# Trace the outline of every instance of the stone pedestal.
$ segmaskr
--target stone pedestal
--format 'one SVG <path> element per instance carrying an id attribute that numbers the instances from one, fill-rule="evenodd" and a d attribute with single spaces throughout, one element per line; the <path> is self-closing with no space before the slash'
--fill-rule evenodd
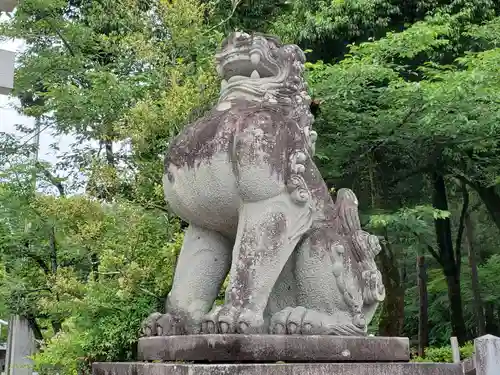
<path id="1" fill-rule="evenodd" d="M 474 360 L 476 375 L 500 375 L 500 338 L 492 335 L 485 335 L 474 340 L 474 345 L 475 349 Z"/>
<path id="2" fill-rule="evenodd" d="M 461 364 L 407 363 L 305 363 L 283 364 L 270 363 L 252 364 L 193 364 L 171 363 L 94 363 L 93 368 L 93 375 L 463 375 Z"/>
<path id="3" fill-rule="evenodd" d="M 223 362 L 228 363 L 239 362 L 308 362 L 405 362 L 409 361 L 409 342 L 408 338 L 384 337 L 348 337 L 324 335 L 319 336 L 297 335 L 263 335 L 216 334 L 210 335 L 164 336 L 139 339 L 138 348 L 138 360 L 151 361 L 158 360 L 167 361 Z"/>
<path id="4" fill-rule="evenodd" d="M 409 340 L 405 338 L 373 337 L 358 337 L 287 335 L 207 335 L 167 336 L 144 338 L 139 341 L 138 350 L 139 359 L 145 362 L 117 363 L 93 363 L 93 375 L 322 375 L 463 375 L 462 364 L 424 363 L 409 363 Z"/>

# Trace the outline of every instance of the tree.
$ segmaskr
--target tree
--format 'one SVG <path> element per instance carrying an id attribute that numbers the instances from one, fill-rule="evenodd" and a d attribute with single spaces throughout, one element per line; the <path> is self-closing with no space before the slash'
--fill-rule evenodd
<path id="1" fill-rule="evenodd" d="M 14 17 L 0 32 L 6 36 L 25 39 L 28 47 L 21 55 L 16 74 L 14 94 L 21 98 L 21 113 L 41 118 L 42 129 L 50 129 L 55 133 L 72 134 L 78 139 L 73 151 L 63 157 L 57 167 L 69 173 L 85 174 L 90 181 L 86 188 L 90 195 L 111 200 L 116 194 L 144 203 L 161 204 L 161 161 L 158 157 L 165 149 L 169 139 L 185 122 L 190 112 L 201 109 L 213 99 L 217 88 L 211 56 L 221 37 L 215 30 L 206 30 L 203 16 L 209 7 L 192 0 L 182 0 L 177 2 L 132 0 L 112 1 L 49 1 L 27 0 L 20 4 Z"/>
<path id="2" fill-rule="evenodd" d="M 487 30 L 494 29 L 498 21 L 487 12 L 480 12 L 484 15 L 473 19 L 463 10 L 457 13 L 438 12 L 424 21 L 417 22 L 403 32 L 389 34 L 380 40 L 351 47 L 350 54 L 341 62 L 331 66 L 320 63 L 312 65 L 316 94 L 322 100 L 319 127 L 321 135 L 326 138 L 319 146 L 319 154 L 325 169 L 330 171 L 328 177 L 333 185 L 340 180 L 366 187 L 366 191 L 373 191 L 375 185 L 379 206 L 371 208 L 392 208 L 400 200 L 432 203 L 437 210 L 448 211 L 447 176 L 462 178 L 481 195 L 492 191 L 498 171 L 495 159 L 499 136 L 495 118 L 498 111 L 498 101 L 495 94 L 499 76 L 489 67 L 498 65 L 498 51 L 494 48 L 481 51 L 477 38 Z M 435 218 L 437 250 L 430 252 L 442 266 L 447 279 L 453 329 L 462 343 L 465 339 L 460 284 L 461 247 L 453 245 L 450 217 Z M 426 193 L 416 195 L 415 187 L 406 185 L 412 176 L 420 178 Z M 481 17 L 490 21 L 481 26 L 471 26 L 471 22 L 481 21 Z M 361 196 L 367 208 L 374 199 Z M 476 52 L 465 55 L 468 47 Z"/>
<path id="3" fill-rule="evenodd" d="M 379 260 L 388 294 L 374 324 L 379 334 L 418 337 L 419 325 L 427 330 L 430 346 L 447 343 L 452 332 L 462 340 L 472 338 L 484 303 L 485 332 L 498 334 L 500 318 L 498 256 L 500 219 L 498 98 L 500 21 L 498 4 L 490 0 L 420 0 L 400 2 L 377 0 L 267 2 L 223 1 L 214 3 L 179 0 L 174 2 L 137 0 L 103 1 L 24 0 L 9 24 L 2 27 L 0 34 L 27 39 L 28 47 L 17 68 L 15 93 L 21 100 L 20 112 L 41 118 L 42 129 L 76 135 L 78 143 L 55 167 L 42 162 L 33 167 L 26 158 L 31 150 L 4 134 L 0 159 L 5 166 L 1 180 L 0 253 L 0 278 L 8 305 L 31 317 L 44 339 L 44 351 L 36 357 L 39 370 L 75 373 L 79 364 L 98 359 L 115 360 L 132 359 L 139 321 L 155 308 L 168 291 L 173 266 L 182 236 L 179 221 L 169 213 L 162 200 L 162 157 L 171 137 L 215 102 L 218 87 L 213 61 L 215 48 L 226 33 L 235 29 L 276 33 L 287 42 L 298 43 L 308 54 L 307 75 L 313 100 L 319 137 L 316 160 L 330 187 L 348 186 L 357 193 L 366 228 L 380 236 L 383 247 Z M 428 318 L 419 320 L 418 277 L 414 259 L 426 253 L 427 275 Z M 74 196 L 69 182 L 74 165 L 87 179 L 84 196 Z M 467 259 L 464 249 L 477 254 L 477 265 L 463 266 Z M 34 195 L 31 182 L 35 172 L 44 191 Z M 20 129 L 32 135 L 34 129 Z M 26 231 L 25 221 L 33 223 Z"/>
<path id="4" fill-rule="evenodd" d="M 3 266 L 0 281 L 2 292 L 6 296 L 9 312 L 26 316 L 34 329 L 36 338 L 43 342 L 44 350 L 35 356 L 39 371 L 47 371 L 56 368 L 65 373 L 72 373 L 81 362 L 81 357 L 86 360 L 105 359 L 124 360 L 132 358 L 140 321 L 151 312 L 159 309 L 170 288 L 176 258 L 182 242 L 179 221 L 162 213 L 148 211 L 126 202 L 104 204 L 83 196 L 59 196 L 35 194 L 28 188 L 29 195 L 22 195 L 20 165 L 8 175 L 4 172 L 0 189 L 0 259 Z"/>

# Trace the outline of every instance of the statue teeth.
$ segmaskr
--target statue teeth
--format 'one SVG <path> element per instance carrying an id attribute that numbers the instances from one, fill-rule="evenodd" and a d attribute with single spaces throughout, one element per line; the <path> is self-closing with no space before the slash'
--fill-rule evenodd
<path id="1" fill-rule="evenodd" d="M 260 62 L 261 57 L 260 53 L 256 52 L 253 52 L 250 57 L 252 65 L 255 66 L 257 66 Z"/>
<path id="2" fill-rule="evenodd" d="M 255 79 L 259 79 L 260 77 L 260 75 L 258 71 L 256 70 L 254 70 L 251 74 L 250 78 Z"/>

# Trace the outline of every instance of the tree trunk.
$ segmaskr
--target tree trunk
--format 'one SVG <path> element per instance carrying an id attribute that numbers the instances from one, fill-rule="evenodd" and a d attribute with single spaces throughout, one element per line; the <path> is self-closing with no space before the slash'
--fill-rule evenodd
<path id="1" fill-rule="evenodd" d="M 388 239 L 385 236 L 385 240 L 381 242 L 382 250 L 379 254 L 379 258 L 381 262 L 381 271 L 386 292 L 386 297 L 384 301 L 378 327 L 378 334 L 382 336 L 389 336 L 398 337 L 402 335 L 404 322 L 404 287 L 398 267 Z"/>
<path id="2" fill-rule="evenodd" d="M 428 305 L 427 282 L 427 276 L 426 267 L 425 256 L 418 256 L 417 259 L 418 285 L 420 303 L 419 314 L 418 355 L 422 358 L 425 354 L 425 349 L 428 345 Z"/>
<path id="3" fill-rule="evenodd" d="M 435 220 L 435 229 L 440 258 L 447 284 L 450 309 L 451 324 L 454 336 L 456 336 L 461 345 L 465 343 L 466 339 L 466 330 L 463 315 L 460 280 L 460 270 L 457 264 L 461 261 L 455 258 L 452 239 L 450 218 L 439 218 Z M 443 176 L 434 172 L 432 176 L 433 182 L 433 204 L 434 208 L 444 211 L 448 211 L 448 205 L 445 181 Z"/>
<path id="4" fill-rule="evenodd" d="M 56 334 L 61 331 L 62 327 L 62 323 L 61 322 L 56 320 L 52 320 L 51 323 L 54 333 Z"/>
<path id="5" fill-rule="evenodd" d="M 495 187 L 493 186 L 487 188 L 475 186 L 473 186 L 478 193 L 481 199 L 484 203 L 489 213 L 497 227 L 500 231 L 500 194 L 498 194 Z"/>
<path id="6" fill-rule="evenodd" d="M 28 316 L 25 316 L 34 334 L 35 339 L 38 340 L 43 340 L 43 337 L 41 329 L 36 319 L 33 315 L 29 314 Z"/>
<path id="7" fill-rule="evenodd" d="M 486 334 L 485 319 L 482 300 L 480 292 L 480 288 L 477 265 L 477 258 L 473 242 L 473 224 L 469 213 L 467 213 L 465 217 L 465 233 L 468 249 L 468 258 L 471 271 L 472 290 L 474 309 L 476 319 L 477 333 L 478 338 Z"/>
<path id="8" fill-rule="evenodd" d="M 100 260 L 99 259 L 98 254 L 93 252 L 91 255 L 91 271 L 93 276 L 93 280 L 95 281 L 98 281 L 99 277 L 98 271 L 99 271 Z"/>
<path id="9" fill-rule="evenodd" d="M 498 333 L 498 327 L 494 312 L 494 304 L 488 301 L 485 305 L 485 316 L 486 330 L 487 334 L 497 335 Z"/>
<path id="10" fill-rule="evenodd" d="M 108 166 L 113 167 L 115 167 L 115 159 L 113 149 L 113 145 L 111 140 L 107 139 L 104 142 L 105 149 L 105 153 L 106 159 Z"/>

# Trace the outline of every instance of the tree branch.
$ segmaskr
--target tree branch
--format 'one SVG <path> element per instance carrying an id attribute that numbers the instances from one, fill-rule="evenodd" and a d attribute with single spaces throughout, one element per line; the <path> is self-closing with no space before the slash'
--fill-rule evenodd
<path id="1" fill-rule="evenodd" d="M 384 240 L 383 242 L 388 253 L 389 258 L 391 262 L 393 262 L 395 257 L 394 258 L 394 253 L 392 249 L 392 247 L 389 241 L 389 237 L 387 228 L 385 225 L 384 230 L 384 237 L 383 235 Z"/>
<path id="2" fill-rule="evenodd" d="M 76 56 L 72 48 L 60 31 L 57 29 L 52 21 L 52 20 L 47 19 L 47 20 L 50 25 L 52 29 L 57 35 L 61 40 L 64 45 L 71 55 L 74 57 Z"/>
<path id="3" fill-rule="evenodd" d="M 51 253 L 50 254 L 52 273 L 54 274 L 56 273 L 58 268 L 57 255 L 57 251 L 55 235 L 55 229 L 52 225 L 49 234 L 49 240 Z"/>
<path id="4" fill-rule="evenodd" d="M 456 240 L 455 251 L 455 261 L 457 269 L 457 273 L 460 274 L 461 270 L 461 252 L 462 242 L 465 226 L 465 222 L 466 216 L 468 212 L 469 206 L 469 196 L 466 185 L 462 180 L 460 184 L 462 190 L 463 202 L 461 213 L 460 215 L 458 231 Z"/>
<path id="5" fill-rule="evenodd" d="M 444 265 L 441 258 L 439 254 L 431 245 L 427 244 L 426 245 L 428 251 L 442 267 Z M 414 230 L 413 233 L 419 240 L 420 238 L 420 236 Z"/>
<path id="6" fill-rule="evenodd" d="M 393 187 L 409 178 L 419 174 L 429 172 L 430 168 L 430 166 L 426 165 L 426 166 L 419 168 L 416 169 L 404 175 L 397 178 L 391 182 L 389 183 L 389 187 Z"/>
<path id="7" fill-rule="evenodd" d="M 50 270 L 49 268 L 43 259 L 39 256 L 31 253 L 27 253 L 26 255 L 27 257 L 32 259 L 33 260 L 41 267 L 45 274 L 50 274 Z"/>
<path id="8" fill-rule="evenodd" d="M 437 253 L 433 247 L 427 244 L 426 246 L 428 251 L 435 259 L 441 266 L 445 266 L 444 265 L 439 254 Z"/>
<path id="9" fill-rule="evenodd" d="M 64 188 L 61 182 L 54 176 L 50 173 L 50 171 L 43 167 L 43 166 L 40 162 L 36 162 L 35 166 L 39 169 L 50 183 L 56 187 L 61 197 L 65 197 L 65 193 Z"/>
<path id="10" fill-rule="evenodd" d="M 360 155 L 361 156 L 357 159 L 361 159 L 364 158 L 367 154 L 371 153 L 388 142 L 389 138 L 390 137 L 391 137 L 395 134 L 397 130 L 404 126 L 411 116 L 415 113 L 417 109 L 415 105 L 410 108 L 410 109 L 406 114 L 401 120 L 399 124 L 393 129 L 391 131 L 388 136 L 381 140 L 380 140 L 375 144 L 370 147 L 367 151 Z"/>

